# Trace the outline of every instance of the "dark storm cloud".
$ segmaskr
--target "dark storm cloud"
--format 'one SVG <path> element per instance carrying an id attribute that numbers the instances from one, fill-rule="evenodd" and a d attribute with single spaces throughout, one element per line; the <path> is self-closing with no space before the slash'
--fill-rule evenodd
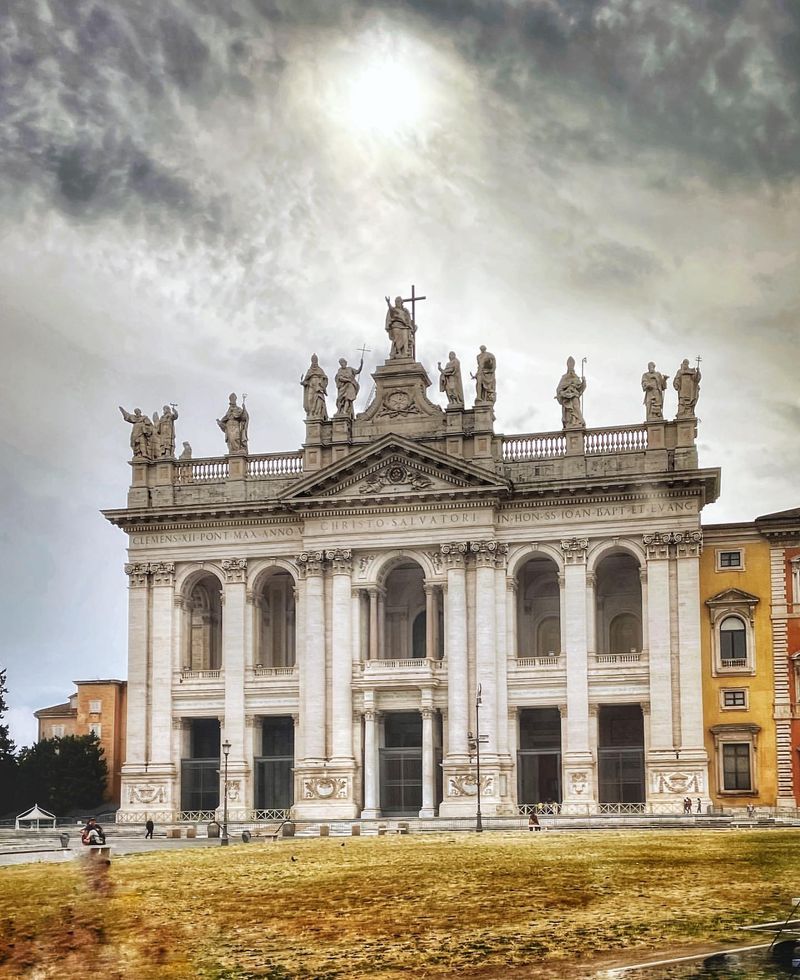
<path id="1" fill-rule="evenodd" d="M 740 2 L 700 2 L 696 0 L 597 2 L 574 2 L 550 0 L 454 0 L 433 4 L 419 0 L 398 0 L 385 6 L 410 11 L 449 40 L 486 72 L 494 87 L 521 103 L 541 97 L 554 82 L 561 91 L 586 100 L 604 114 L 613 106 L 614 127 L 622 144 L 616 147 L 620 155 L 633 145 L 679 149 L 729 176 L 784 178 L 800 173 L 800 5 L 752 0 Z"/>

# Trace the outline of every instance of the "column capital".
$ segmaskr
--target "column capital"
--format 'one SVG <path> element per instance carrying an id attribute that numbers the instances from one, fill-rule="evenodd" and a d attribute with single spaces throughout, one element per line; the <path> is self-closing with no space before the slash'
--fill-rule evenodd
<path id="1" fill-rule="evenodd" d="M 419 710 L 423 720 L 429 720 L 433 718 L 435 713 L 435 709 L 430 706 L 422 706 Z"/>
<path id="2" fill-rule="evenodd" d="M 434 568 L 435 574 L 441 574 L 443 567 L 442 553 L 436 551 L 432 551 L 426 553 Z"/>
<path id="3" fill-rule="evenodd" d="M 596 576 L 594 572 L 586 572 L 586 583 L 588 587 L 594 587 L 596 583 Z"/>
<path id="4" fill-rule="evenodd" d="M 188 600 L 180 593 L 178 592 L 173 595 L 173 603 L 174 607 L 178 609 L 182 609 L 187 608 L 188 604 Z"/>
<path id="5" fill-rule="evenodd" d="M 228 559 L 223 559 L 221 563 L 225 579 L 225 584 L 240 583 L 246 582 L 247 563 L 247 558 L 232 558 Z"/>
<path id="6" fill-rule="evenodd" d="M 464 568 L 465 557 L 470 545 L 466 542 L 440 544 L 440 552 L 442 556 L 443 564 L 448 568 Z"/>
<path id="7" fill-rule="evenodd" d="M 651 711 L 651 706 L 650 701 L 644 701 L 639 704 L 644 715 L 649 715 Z"/>
<path id="8" fill-rule="evenodd" d="M 129 587 L 143 587 L 147 585 L 151 569 L 150 563 L 146 562 L 138 562 L 134 563 L 126 563 L 124 567 L 125 572 L 129 577 Z"/>
<path id="9" fill-rule="evenodd" d="M 671 533 L 667 532 L 653 532 L 642 535 L 642 540 L 646 553 L 646 557 L 648 561 L 655 560 L 661 560 L 669 558 L 669 546 L 671 542 Z"/>
<path id="10" fill-rule="evenodd" d="M 351 590 L 351 598 L 360 600 L 365 594 L 367 594 L 365 589 L 361 587 L 352 587 Z"/>
<path id="11" fill-rule="evenodd" d="M 377 710 L 373 708 L 365 708 L 362 712 L 362 716 L 365 721 L 369 722 L 373 722 L 377 719 L 378 714 Z"/>
<path id="12" fill-rule="evenodd" d="M 673 532 L 671 537 L 676 549 L 676 558 L 698 558 L 702 552 L 703 536 L 702 531 L 698 529 L 693 530 Z"/>
<path id="13" fill-rule="evenodd" d="M 560 540 L 561 548 L 564 556 L 565 564 L 582 564 L 586 562 L 588 546 L 588 538 L 583 538 L 573 537 Z"/>
<path id="14" fill-rule="evenodd" d="M 323 570 L 323 551 L 314 551 L 312 552 L 304 552 L 297 556 L 297 561 L 301 580 L 307 577 L 321 575 Z"/>
<path id="15" fill-rule="evenodd" d="M 175 561 L 161 561 L 150 564 L 150 571 L 153 577 L 153 584 L 156 586 L 174 586 L 175 574 Z"/>
<path id="16" fill-rule="evenodd" d="M 352 572 L 352 553 L 351 549 L 343 549 L 338 548 L 325 550 L 325 557 L 332 565 L 333 574 L 345 574 L 350 575 Z"/>
<path id="17" fill-rule="evenodd" d="M 173 730 L 180 731 L 184 731 L 188 727 L 187 720 L 182 717 L 173 717 L 171 721 L 171 726 Z"/>
<path id="18" fill-rule="evenodd" d="M 469 547 L 469 553 L 473 558 L 477 567 L 504 567 L 508 550 L 508 546 L 492 540 L 480 541 L 470 542 Z"/>
<path id="19" fill-rule="evenodd" d="M 589 717 L 597 717 L 599 712 L 599 705 L 595 703 L 590 703 L 588 707 L 588 713 Z"/>

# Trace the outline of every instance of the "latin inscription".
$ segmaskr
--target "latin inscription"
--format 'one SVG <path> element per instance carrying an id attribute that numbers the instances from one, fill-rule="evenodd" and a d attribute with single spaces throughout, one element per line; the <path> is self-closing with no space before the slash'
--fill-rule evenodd
<path id="1" fill-rule="evenodd" d="M 413 515 L 401 516 L 328 520 L 319 521 L 313 528 L 320 533 L 348 531 L 366 531 L 388 529 L 439 528 L 479 524 L 486 524 L 486 516 L 468 512 L 424 515 Z"/>
<path id="2" fill-rule="evenodd" d="M 227 543 L 232 542 L 265 541 L 290 538 L 300 538 L 301 530 L 297 524 L 271 527 L 257 528 L 230 529 L 166 532 L 131 535 L 131 546 L 149 546 L 163 544 Z"/>
<path id="3" fill-rule="evenodd" d="M 645 517 L 681 514 L 693 514 L 697 512 L 696 502 L 692 499 L 683 501 L 657 501 L 639 504 L 635 503 L 611 505 L 595 505 L 542 509 L 504 513 L 500 513 L 497 518 L 499 524 L 534 524 L 580 520 L 590 520 L 614 518 Z"/>

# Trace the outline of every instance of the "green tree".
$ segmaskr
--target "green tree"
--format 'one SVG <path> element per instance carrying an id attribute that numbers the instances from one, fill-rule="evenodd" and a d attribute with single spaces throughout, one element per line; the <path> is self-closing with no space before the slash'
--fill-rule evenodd
<path id="1" fill-rule="evenodd" d="M 18 758 L 20 791 L 25 797 L 26 806 L 37 803 L 61 817 L 76 809 L 89 810 L 96 808 L 102 801 L 106 788 L 108 771 L 102 748 L 96 734 L 43 740 L 20 751 Z"/>
<path id="2" fill-rule="evenodd" d="M 7 701 L 6 669 L 0 670 L 0 814 L 5 814 L 15 808 L 17 800 L 17 781 L 18 771 L 15 746 L 9 734 L 9 725 L 2 723 L 8 709 Z"/>

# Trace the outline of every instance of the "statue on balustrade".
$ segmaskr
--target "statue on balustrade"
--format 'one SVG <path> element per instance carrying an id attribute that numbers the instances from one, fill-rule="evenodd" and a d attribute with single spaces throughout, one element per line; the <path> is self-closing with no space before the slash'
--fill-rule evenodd
<path id="1" fill-rule="evenodd" d="M 175 444 L 175 422 L 178 417 L 177 406 L 174 402 L 169 405 L 164 405 L 162 414 L 160 418 L 157 411 L 153 417 L 155 450 L 154 457 L 159 458 L 174 458 Z"/>
<path id="2" fill-rule="evenodd" d="M 695 407 L 699 397 L 701 374 L 699 367 L 691 368 L 688 359 L 684 359 L 673 380 L 673 386 L 678 394 L 678 408 L 676 416 L 678 420 L 695 418 Z"/>
<path id="3" fill-rule="evenodd" d="M 245 406 L 246 395 L 243 395 L 242 407 L 237 405 L 237 394 L 231 393 L 229 397 L 229 403 L 228 410 L 222 418 L 216 420 L 219 427 L 225 434 L 226 443 L 229 455 L 246 454 L 248 446 L 248 433 L 249 415 Z"/>
<path id="4" fill-rule="evenodd" d="M 404 306 L 402 297 L 397 296 L 393 305 L 387 295 L 385 299 L 388 307 L 385 322 L 385 329 L 391 339 L 390 359 L 401 358 L 413 358 L 415 354 L 415 341 L 416 325 L 412 320 L 410 313 Z"/>
<path id="5" fill-rule="evenodd" d="M 461 373 L 460 362 L 456 356 L 455 352 L 451 351 L 444 367 L 438 361 L 438 368 L 440 375 L 440 391 L 447 393 L 448 407 L 464 407 L 464 397 Z"/>
<path id="6" fill-rule="evenodd" d="M 139 408 L 135 408 L 133 414 L 128 413 L 123 407 L 119 406 L 123 418 L 132 425 L 130 442 L 133 458 L 148 460 L 154 458 L 154 448 L 153 444 L 154 436 L 153 424 L 148 416 L 144 415 Z"/>
<path id="7" fill-rule="evenodd" d="M 337 388 L 337 415 L 353 419 L 354 415 L 353 405 L 360 389 L 357 379 L 363 368 L 363 357 L 360 363 L 359 368 L 355 370 L 347 365 L 346 359 L 340 358 L 339 363 L 340 367 L 335 377 L 335 381 Z"/>
<path id="8" fill-rule="evenodd" d="M 668 376 L 656 371 L 654 362 L 649 362 L 647 372 L 642 375 L 641 384 L 644 394 L 644 403 L 646 410 L 646 421 L 663 421 L 663 394 L 667 385 Z"/>
<path id="9" fill-rule="evenodd" d="M 326 401 L 328 378 L 324 371 L 319 365 L 317 356 L 314 352 L 311 357 L 311 365 L 299 382 L 304 387 L 303 404 L 307 420 L 328 420 Z"/>
<path id="10" fill-rule="evenodd" d="M 586 387 L 586 380 L 575 372 L 575 359 L 570 356 L 567 361 L 567 371 L 561 378 L 558 384 L 555 397 L 562 407 L 562 426 L 564 430 L 585 427 L 585 422 L 582 410 L 581 399 Z"/>
<path id="11" fill-rule="evenodd" d="M 476 404 L 481 403 L 495 404 L 496 396 L 496 360 L 494 355 L 488 351 L 485 345 L 481 345 L 479 354 L 477 356 L 477 374 L 470 373 L 470 377 L 476 381 Z"/>
<path id="12" fill-rule="evenodd" d="M 180 461 L 192 460 L 192 447 L 188 441 L 183 441 L 182 446 L 182 451 L 179 457 Z"/>

